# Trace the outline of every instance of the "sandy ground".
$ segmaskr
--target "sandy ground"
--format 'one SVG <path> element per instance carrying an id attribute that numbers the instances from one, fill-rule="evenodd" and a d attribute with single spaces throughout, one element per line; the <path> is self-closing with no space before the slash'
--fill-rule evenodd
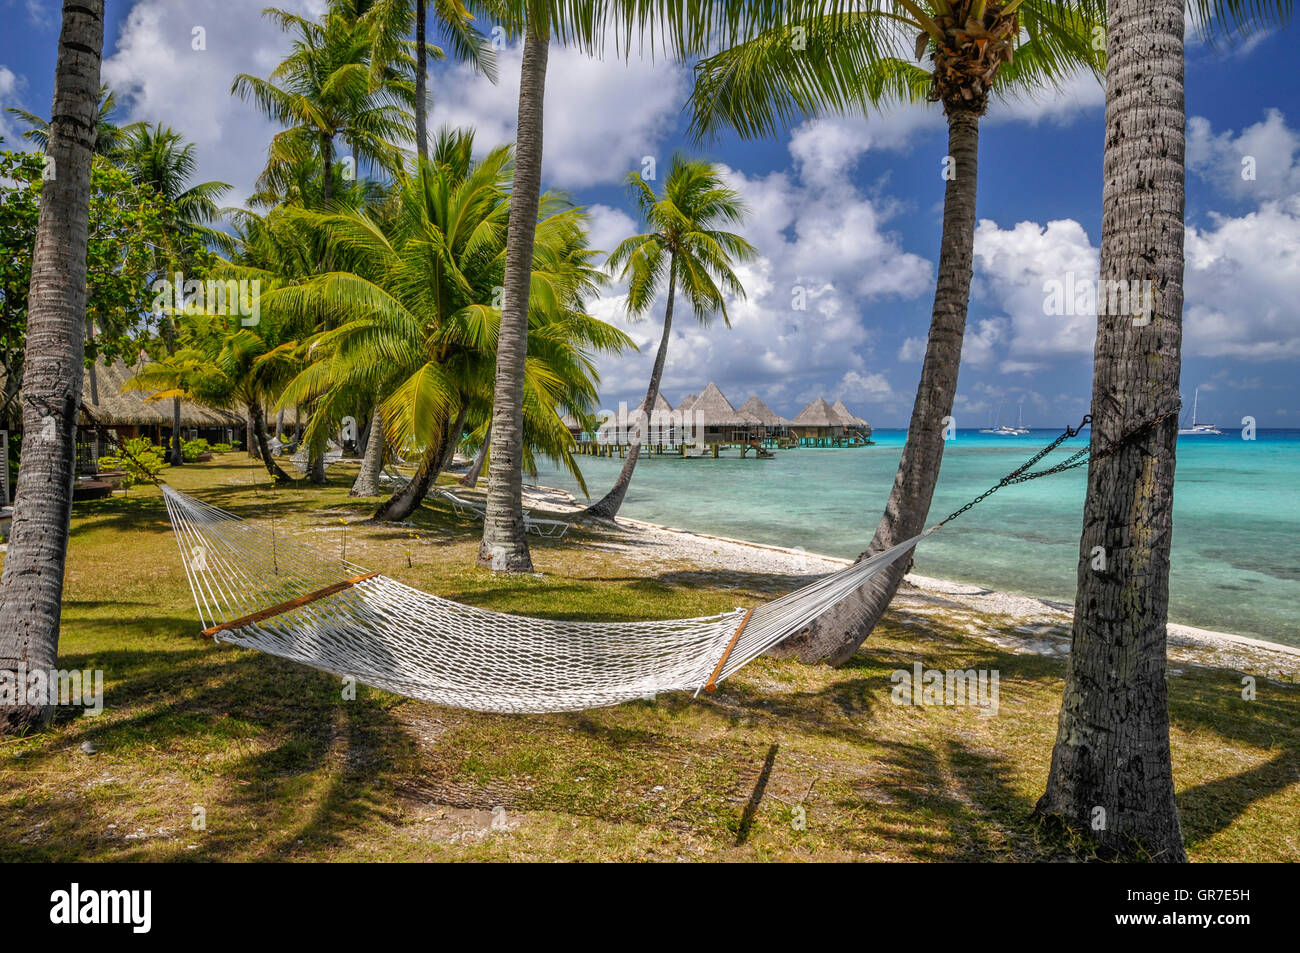
<path id="1" fill-rule="evenodd" d="M 651 566 L 690 561 L 725 583 L 730 574 L 739 588 L 779 593 L 848 565 L 848 560 L 648 523 L 620 517 L 617 522 L 627 541 L 602 544 L 631 563 Z M 1072 605 L 909 573 L 894 605 L 916 615 L 939 615 L 963 625 L 969 633 L 1012 651 L 1048 655 L 1068 655 Z M 1289 680 L 1300 678 L 1300 648 L 1171 623 L 1168 628 L 1170 676 L 1178 676 L 1182 664 L 1218 667 Z M 557 515 L 582 509 L 568 492 L 548 487 L 526 486 L 524 506 Z M 1004 617 L 1006 624 L 990 625 L 990 617 Z"/>

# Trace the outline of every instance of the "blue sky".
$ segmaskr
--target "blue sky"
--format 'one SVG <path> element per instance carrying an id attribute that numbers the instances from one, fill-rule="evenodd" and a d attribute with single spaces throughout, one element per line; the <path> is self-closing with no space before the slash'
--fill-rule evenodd
<path id="1" fill-rule="evenodd" d="M 882 117 L 820 120 L 764 141 L 691 144 L 684 134 L 689 71 L 670 63 L 598 61 L 556 49 L 548 85 L 546 181 L 591 209 L 595 246 L 609 248 L 636 227 L 620 180 L 649 155 L 663 169 L 677 149 L 722 162 L 754 211 L 745 233 L 763 255 L 744 275 L 750 299 L 732 306 L 733 328 L 678 319 L 664 383 L 671 402 L 715 379 L 736 405 L 756 392 L 781 413 L 793 414 L 813 396 L 839 397 L 878 427 L 905 425 L 913 396 L 933 293 L 946 137 L 938 108 L 913 108 Z M 1184 399 L 1200 386 L 1201 419 L 1228 427 L 1250 414 L 1264 427 L 1300 427 L 1300 108 L 1294 105 L 1300 81 L 1289 67 L 1296 27 L 1228 49 L 1188 48 L 1187 99 L 1189 119 Z M 1094 319 L 1043 315 L 1044 281 L 1095 275 L 1100 229 L 1102 93 L 1096 81 L 1082 79 L 1058 95 L 991 107 L 982 132 L 975 281 L 956 411 L 959 426 L 981 427 L 999 413 L 1013 422 L 1023 401 L 1025 424 L 1055 428 L 1077 420 L 1088 408 Z M 227 92 L 235 72 L 269 73 L 287 43 L 257 15 L 267 0 L 116 0 L 110 2 L 105 75 L 123 98 L 125 118 L 168 122 L 199 143 L 202 177 L 230 181 L 242 197 L 261 167 L 272 126 Z M 50 111 L 58 0 L 0 0 L 0 106 L 18 105 L 43 115 Z M 506 50 L 496 88 L 454 66 L 436 67 L 434 122 L 475 126 L 484 147 L 512 137 L 519 51 Z M 643 352 L 601 362 L 604 405 L 639 401 L 659 332 L 657 318 L 628 324 L 616 286 L 594 309 L 633 334 Z M 16 142 L 14 117 L 2 117 L 0 135 Z M 282 5 L 310 11 L 321 0 L 286 0 Z M 206 50 L 191 49 L 194 28 L 203 27 Z M 1254 159 L 1255 179 L 1242 179 L 1242 159 Z M 792 308 L 797 288 L 804 290 L 807 310 Z"/>

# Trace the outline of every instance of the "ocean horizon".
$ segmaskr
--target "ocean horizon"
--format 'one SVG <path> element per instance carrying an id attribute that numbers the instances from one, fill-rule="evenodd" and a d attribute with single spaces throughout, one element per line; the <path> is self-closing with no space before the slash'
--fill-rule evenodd
<path id="1" fill-rule="evenodd" d="M 1169 621 L 1300 647 L 1300 429 L 1268 429 L 1245 441 L 1239 431 L 1179 437 L 1176 474 Z M 890 491 L 906 431 L 887 429 L 874 432 L 874 447 L 777 451 L 772 459 L 740 458 L 737 451 L 721 458 L 645 457 L 639 462 L 621 514 L 634 519 L 844 558 L 855 558 L 868 544 Z M 1063 602 L 1073 601 L 1087 467 L 1074 470 L 1002 489 L 917 547 L 914 569 L 922 575 Z M 946 449 L 929 521 L 937 521 L 991 486 L 1059 435 L 1061 430 L 1037 429 L 1018 437 L 959 430 Z M 607 492 L 623 461 L 580 456 L 579 465 L 593 499 Z M 536 481 L 584 497 L 574 477 L 545 462 Z M 1049 466 L 1087 444 L 1085 435 L 1066 442 L 1038 465 Z"/>

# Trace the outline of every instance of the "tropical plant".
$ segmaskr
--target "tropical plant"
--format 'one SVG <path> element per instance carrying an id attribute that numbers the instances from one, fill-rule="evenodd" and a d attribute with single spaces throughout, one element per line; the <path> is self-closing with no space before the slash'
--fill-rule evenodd
<path id="1" fill-rule="evenodd" d="M 1090 462 L 1066 682 L 1048 780 L 1036 810 L 1113 851 L 1163 862 L 1185 861 L 1170 755 L 1166 634 L 1182 337 L 1185 191 L 1184 0 L 1112 0 L 1108 62 L 1100 280 L 1148 283 L 1154 290 L 1151 312 L 1140 316 L 1099 314 L 1094 360 Z M 1236 34 L 1289 17 L 1290 2 L 1240 4 L 1226 0 L 1195 0 L 1190 6 L 1194 26 L 1205 35 Z"/>
<path id="2" fill-rule="evenodd" d="M 438 138 L 433 159 L 421 166 L 419 177 L 403 181 L 392 209 L 334 213 L 300 210 L 295 217 L 323 233 L 349 270 L 323 274 L 265 297 L 264 306 L 291 315 L 330 314 L 336 325 L 303 343 L 311 362 L 283 392 L 281 402 L 316 400 L 323 411 L 309 424 L 307 436 L 354 405 L 360 395 L 381 394 L 380 419 L 386 442 L 398 452 L 417 454 L 417 475 L 376 512 L 378 520 L 403 519 L 418 506 L 473 416 L 486 417 L 499 313 L 494 304 L 501 284 L 509 209 L 505 186 L 510 170 L 510 149 L 501 147 L 474 163 L 472 135 L 446 132 Z M 589 262 L 581 213 L 547 196 L 532 275 L 535 334 L 525 381 L 526 467 L 535 451 L 564 463 L 580 478 L 571 454 L 571 437 L 558 417 L 557 406 L 586 411 L 595 399 L 595 371 L 585 349 L 616 349 L 629 343 L 623 334 L 585 314 L 580 304 L 601 277 Z"/>
<path id="3" fill-rule="evenodd" d="M 82 389 L 87 289 L 87 251 L 93 141 L 84 133 L 96 124 L 104 25 L 104 0 L 68 0 L 64 3 L 56 64 L 53 105 L 47 151 L 58 173 L 45 181 L 33 255 L 23 379 L 23 442 L 9 541 L 0 584 L 0 670 L 49 671 L 55 669 L 76 457 L 75 434 Z M 20 733 L 47 725 L 53 710 L 47 699 L 26 698 L 22 704 L 0 706 L 0 734 Z"/>
<path id="4" fill-rule="evenodd" d="M 567 0 L 496 0 L 473 4 L 491 12 L 509 36 L 523 40 L 515 162 L 501 321 L 496 364 L 488 456 L 491 461 L 484 530 L 477 563 L 514 573 L 533 570 L 522 511 L 523 428 L 522 409 L 530 310 L 528 297 L 543 155 L 543 104 L 550 43 L 560 41 L 600 55 L 608 43 L 627 55 L 636 41 L 644 49 L 647 30 L 656 42 L 684 57 L 699 55 L 710 42 L 727 42 L 757 30 L 774 27 L 812 4 L 803 0 L 748 0 L 744 3 L 647 3 L 643 0 L 600 0 L 578 3 Z"/>
<path id="5" fill-rule="evenodd" d="M 342 138 L 351 150 L 353 163 L 367 162 L 380 169 L 396 173 L 402 166 L 400 143 L 410 139 L 411 116 L 404 108 L 413 104 L 414 90 L 404 76 L 415 69 L 406 51 L 388 51 L 394 60 L 375 69 L 374 58 L 380 33 L 375 22 L 354 16 L 347 4 L 334 3 L 319 22 L 272 7 L 262 13 L 295 38 L 290 53 L 266 79 L 240 73 L 232 83 L 232 93 L 247 101 L 253 101 L 267 117 L 287 127 L 273 138 L 260 184 L 273 190 L 278 182 L 291 178 L 306 156 L 314 155 L 320 163 L 323 201 L 329 202 L 340 185 L 353 177 L 336 160 L 336 139 Z"/>
<path id="6" fill-rule="evenodd" d="M 391 0 L 337 0 L 348 7 L 353 17 L 373 23 L 378 32 L 372 63 L 372 73 L 378 73 L 400 58 L 398 54 L 408 46 L 406 40 L 414 17 L 414 106 L 416 151 L 418 159 L 427 159 L 429 138 L 427 81 L 429 59 L 442 60 L 446 55 L 442 49 L 427 42 L 429 13 L 432 9 L 435 30 L 440 33 L 454 58 L 469 65 L 492 82 L 496 80 L 495 51 L 485 35 L 474 26 L 474 17 L 460 0 Z"/>
<path id="7" fill-rule="evenodd" d="M 948 125 L 946 181 L 937 285 L 925 356 L 904 449 L 887 506 L 864 558 L 914 536 L 923 529 L 943 458 L 945 419 L 952 414 L 971 284 L 980 121 L 992 94 L 1051 86 L 1083 70 L 1099 71 L 1105 58 L 1095 41 L 1105 23 L 1101 0 L 868 0 L 854 4 L 826 3 L 820 14 L 793 21 L 700 62 L 692 98 L 693 130 L 703 136 L 730 126 L 746 136 L 765 134 L 803 117 L 834 113 L 870 113 L 894 103 L 925 99 L 942 104 Z M 870 633 L 897 591 L 910 561 L 899 560 L 781 648 L 807 661 L 846 662 Z M 930 56 L 929 70 L 912 62 Z"/>
<path id="8" fill-rule="evenodd" d="M 197 165 L 195 146 L 170 127 L 140 123 L 131 128 L 122 138 L 116 157 L 137 183 L 152 189 L 166 204 L 166 231 L 156 253 L 158 275 L 168 274 L 173 267 L 192 274 L 200 251 L 209 243 L 228 245 L 227 235 L 209 226 L 220 216 L 219 200 L 231 187 L 226 183 L 214 181 L 190 184 Z M 181 401 L 177 398 L 172 400 L 172 435 L 168 462 L 177 466 L 185 461 L 181 439 Z M 164 342 L 169 354 L 175 350 L 176 330 L 171 315 L 160 315 Z"/>
<path id="9" fill-rule="evenodd" d="M 157 267 L 157 251 L 167 239 L 168 212 L 162 199 L 146 187 L 133 182 L 130 173 L 97 156 L 92 164 L 86 258 L 88 294 L 85 311 L 85 357 L 88 363 L 91 402 L 99 400 L 94 362 L 131 355 L 139 346 L 140 314 L 147 312 L 154 295 L 149 286 Z M 0 420 L 11 418 L 22 379 L 35 239 L 40 218 L 45 172 L 43 157 L 34 153 L 0 152 L 0 245 L 11 252 L 0 257 L 0 368 L 5 386 Z"/>
<path id="10" fill-rule="evenodd" d="M 608 266 L 622 269 L 622 278 L 628 282 L 627 311 L 634 316 L 644 315 L 664 290 L 666 294 L 664 324 L 647 391 L 639 410 L 643 426 L 648 425 L 657 399 L 671 335 L 677 291 L 681 290 L 700 324 L 706 325 L 719 313 L 729 328 L 725 295 L 744 299 L 745 291 L 733 269 L 736 263 L 752 259 L 757 253 L 742 237 L 719 227 L 741 223 L 748 211 L 739 194 L 725 183 L 720 172 L 712 164 L 675 155 L 660 197 L 636 170 L 629 175 L 628 184 L 647 232 L 627 238 L 610 254 Z M 588 508 L 586 514 L 611 519 L 616 515 L 626 495 L 641 450 L 640 427 L 614 485 L 602 499 Z"/>

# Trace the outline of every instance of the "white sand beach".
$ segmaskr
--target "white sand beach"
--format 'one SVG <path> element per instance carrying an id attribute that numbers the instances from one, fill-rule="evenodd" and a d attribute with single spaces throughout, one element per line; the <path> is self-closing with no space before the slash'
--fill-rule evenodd
<path id="1" fill-rule="evenodd" d="M 627 534 L 626 543 L 602 543 L 632 563 L 650 566 L 687 562 L 697 565 L 725 585 L 730 574 L 738 588 L 784 592 L 812 578 L 844 568 L 848 560 L 618 517 L 618 527 Z M 894 607 L 913 616 L 942 615 L 947 623 L 963 625 L 969 633 L 1011 651 L 1047 655 L 1068 656 L 1072 605 L 910 573 Z M 1172 623 L 1167 626 L 1171 677 L 1178 676 L 1184 664 L 1240 670 L 1244 674 L 1283 680 L 1300 680 L 1300 648 Z M 550 487 L 525 486 L 525 506 L 556 514 L 579 512 L 583 507 L 568 492 Z M 1000 618 L 1006 622 L 994 626 L 990 621 Z"/>

